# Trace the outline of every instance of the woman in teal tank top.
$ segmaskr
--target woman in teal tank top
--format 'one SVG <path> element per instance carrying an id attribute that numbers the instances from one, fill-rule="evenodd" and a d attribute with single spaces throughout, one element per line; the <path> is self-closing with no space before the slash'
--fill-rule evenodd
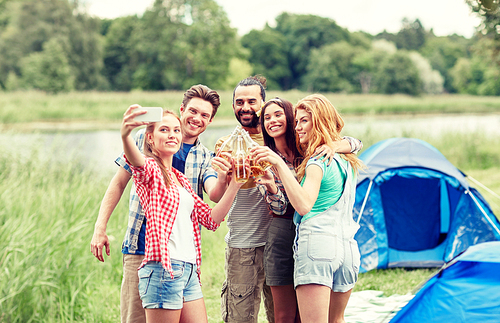
<path id="1" fill-rule="evenodd" d="M 267 160 L 275 167 L 290 202 L 296 211 L 294 221 L 297 225 L 294 253 L 295 266 L 294 271 L 294 285 L 296 289 L 299 311 L 302 322 L 343 322 L 345 308 L 358 275 L 360 255 L 357 244 L 353 238 L 359 226 L 352 220 L 352 208 L 355 196 L 355 174 L 362 166 L 362 162 L 353 154 L 334 156 L 335 161 L 331 164 L 313 159 L 316 148 L 324 144 L 328 144 L 341 139 L 340 132 L 344 126 L 344 122 L 332 104 L 323 95 L 315 94 L 300 100 L 296 106 L 296 132 L 299 151 L 305 158 L 296 170 L 300 185 L 281 157 L 264 147 L 254 149 L 254 157 L 258 160 Z"/>
<path id="2" fill-rule="evenodd" d="M 294 209 L 289 203 L 278 175 L 268 172 L 265 176 L 255 180 L 259 184 L 259 189 L 266 199 L 269 208 L 273 213 L 273 217 L 269 227 L 264 252 L 264 267 L 267 285 L 270 286 L 273 298 L 275 323 L 292 323 L 299 322 L 296 296 L 293 277 L 294 267 L 293 247 L 296 229 L 293 221 Z M 287 165 L 292 173 L 302 160 L 302 156 L 297 149 L 295 131 L 295 117 L 293 104 L 287 100 L 276 97 L 266 102 L 261 111 L 260 122 L 265 145 L 271 150 L 279 155 Z M 362 144 L 358 139 L 347 137 L 342 140 L 334 142 L 333 148 L 323 144 L 316 151 L 315 158 L 324 159 L 329 163 L 333 162 L 333 156 L 336 151 L 340 153 L 351 153 L 356 152 L 362 148 Z"/>

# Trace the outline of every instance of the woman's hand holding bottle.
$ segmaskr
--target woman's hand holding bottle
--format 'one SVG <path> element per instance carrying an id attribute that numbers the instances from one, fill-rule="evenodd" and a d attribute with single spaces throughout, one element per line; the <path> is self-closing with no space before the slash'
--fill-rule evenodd
<path id="1" fill-rule="evenodd" d="M 273 166 L 277 166 L 280 162 L 284 163 L 281 157 L 279 156 L 267 146 L 258 146 L 251 148 L 249 151 L 250 155 L 250 159 L 254 160 L 255 163 L 261 163 L 266 162 L 272 165 Z"/>

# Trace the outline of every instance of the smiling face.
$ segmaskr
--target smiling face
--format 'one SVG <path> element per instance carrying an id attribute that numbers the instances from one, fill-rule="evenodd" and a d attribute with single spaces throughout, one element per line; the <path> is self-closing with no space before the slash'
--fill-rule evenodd
<path id="1" fill-rule="evenodd" d="M 163 115 L 162 121 L 155 123 L 154 129 L 152 133 L 147 133 L 147 139 L 160 154 L 162 158 L 169 156 L 173 156 L 179 149 L 182 142 L 181 124 L 178 118 L 174 115 L 170 114 Z"/>
<path id="2" fill-rule="evenodd" d="M 265 108 L 265 112 L 263 116 L 264 120 L 264 126 L 265 130 L 269 136 L 275 139 L 285 135 L 287 126 L 286 117 L 283 108 L 282 108 L 276 104 L 270 104 Z"/>
<path id="3" fill-rule="evenodd" d="M 194 144 L 199 135 L 205 131 L 208 125 L 212 122 L 212 117 L 213 107 L 211 103 L 200 98 L 194 97 L 188 102 L 186 106 L 181 106 L 181 124 L 183 136 L 183 142 L 189 144 Z"/>
<path id="4" fill-rule="evenodd" d="M 306 110 L 302 109 L 297 109 L 296 114 L 296 124 L 295 128 L 300 144 L 304 144 L 308 143 L 311 135 L 311 132 L 313 128 L 313 124 L 311 116 Z"/>
<path id="5" fill-rule="evenodd" d="M 257 85 L 250 85 L 248 86 L 238 86 L 234 92 L 234 96 L 233 109 L 236 117 L 240 123 L 244 127 L 253 128 L 257 128 L 259 123 L 259 119 L 255 113 L 260 110 L 262 105 L 261 88 Z"/>

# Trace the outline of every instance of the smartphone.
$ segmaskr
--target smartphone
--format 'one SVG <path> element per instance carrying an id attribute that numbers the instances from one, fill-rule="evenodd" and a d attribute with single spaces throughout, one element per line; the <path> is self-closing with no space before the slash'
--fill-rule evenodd
<path id="1" fill-rule="evenodd" d="M 162 120 L 163 114 L 163 109 L 160 107 L 142 107 L 135 110 L 138 111 L 148 111 L 144 114 L 139 115 L 134 118 L 136 121 L 153 122 L 158 122 Z"/>

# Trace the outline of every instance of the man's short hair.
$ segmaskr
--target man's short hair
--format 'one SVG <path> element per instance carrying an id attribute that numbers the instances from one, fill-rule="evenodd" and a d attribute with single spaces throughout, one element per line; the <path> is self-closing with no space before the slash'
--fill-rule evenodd
<path id="1" fill-rule="evenodd" d="M 256 76 L 247 77 L 247 78 L 240 81 L 233 91 L 233 105 L 234 103 L 235 93 L 236 89 L 240 86 L 246 86 L 257 85 L 259 86 L 261 91 L 260 92 L 262 100 L 265 101 L 265 97 L 266 95 L 265 90 L 267 81 L 265 77 L 261 75 L 254 75 Z"/>
<path id="2" fill-rule="evenodd" d="M 184 93 L 182 104 L 185 108 L 192 98 L 199 98 L 208 102 L 211 103 L 213 109 L 211 115 L 210 120 L 214 117 L 220 105 L 220 99 L 219 94 L 215 91 L 204 85 L 200 84 L 193 86 Z"/>

